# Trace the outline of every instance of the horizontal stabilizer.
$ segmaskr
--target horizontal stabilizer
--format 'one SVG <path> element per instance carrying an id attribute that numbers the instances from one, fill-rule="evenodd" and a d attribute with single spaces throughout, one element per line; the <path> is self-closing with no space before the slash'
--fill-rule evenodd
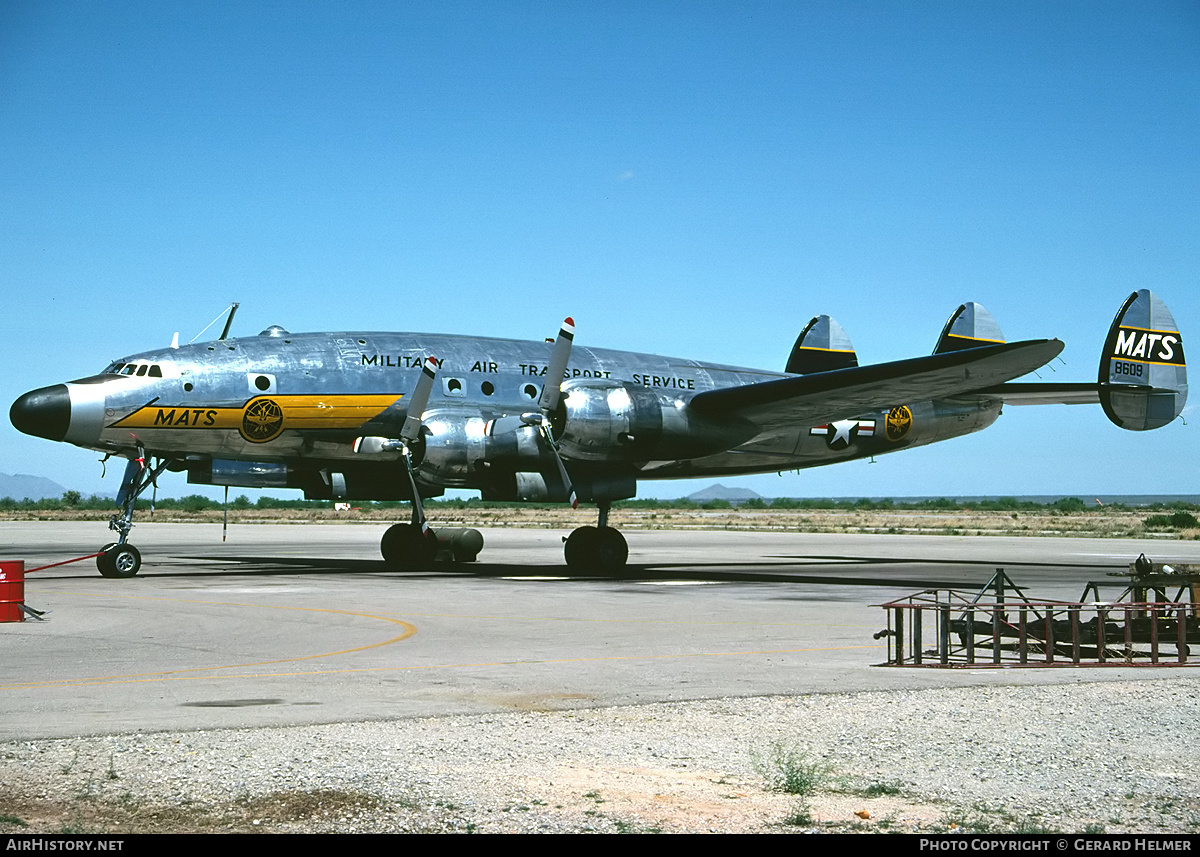
<path id="1" fill-rule="evenodd" d="M 938 354 L 996 344 L 1005 343 L 1005 338 L 993 316 L 979 304 L 974 302 L 968 302 L 961 305 L 951 316 L 944 327 L 933 353 Z"/>
<path id="2" fill-rule="evenodd" d="M 1100 403 L 1109 419 L 1122 428 L 1141 431 L 1160 427 L 1173 421 L 1183 409 L 1187 396 L 1186 368 L 1182 338 L 1175 321 L 1165 303 L 1147 289 L 1131 294 L 1114 319 L 1104 346 L 1099 368 Z"/>
<path id="3" fill-rule="evenodd" d="M 1046 364 L 1061 352 L 1064 344 L 1054 339 L 993 345 L 875 365 L 845 369 L 742 386 L 724 388 L 698 393 L 687 406 L 697 413 L 721 419 L 748 419 L 763 427 L 803 424 L 850 418 L 875 409 L 889 408 L 903 403 L 977 392 L 1026 374 Z"/>
<path id="4" fill-rule="evenodd" d="M 827 315 L 818 315 L 808 323 L 797 338 L 784 370 L 790 374 L 811 374 L 854 367 L 858 366 L 857 356 L 849 338 L 839 323 Z"/>
<path id="5" fill-rule="evenodd" d="M 1087 404 L 1098 404 L 1100 400 L 1100 385 L 1093 383 L 1025 383 L 1017 382 L 1003 384 L 981 391 L 985 395 L 1001 399 L 1008 405 Z"/>

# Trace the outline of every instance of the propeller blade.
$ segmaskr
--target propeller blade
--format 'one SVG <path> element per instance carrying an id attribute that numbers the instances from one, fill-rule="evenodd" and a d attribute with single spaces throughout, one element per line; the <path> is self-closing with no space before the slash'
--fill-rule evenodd
<path id="1" fill-rule="evenodd" d="M 568 500 L 573 509 L 577 508 L 578 500 L 575 490 L 557 445 L 551 434 L 549 420 L 543 420 L 540 430 L 553 454 L 563 483 L 568 495 Z"/>
<path id="2" fill-rule="evenodd" d="M 419 528 L 423 536 L 428 536 L 429 528 L 417 485 L 413 468 L 411 455 L 406 446 L 403 450 L 403 457 L 412 493 L 411 505 L 412 509 L 411 523 Z"/>
<path id="3" fill-rule="evenodd" d="M 407 409 L 407 415 L 400 434 L 401 438 L 410 443 L 415 441 L 419 437 L 422 423 L 422 416 L 426 408 L 433 386 L 439 362 L 433 357 L 427 357 L 422 368 L 422 373 L 412 394 Z"/>
<path id="4" fill-rule="evenodd" d="M 561 386 L 569 359 L 574 336 L 574 323 L 572 317 L 567 317 L 564 321 L 552 349 L 547 375 L 547 381 L 538 403 L 543 412 L 550 412 L 557 408 L 561 393 Z"/>

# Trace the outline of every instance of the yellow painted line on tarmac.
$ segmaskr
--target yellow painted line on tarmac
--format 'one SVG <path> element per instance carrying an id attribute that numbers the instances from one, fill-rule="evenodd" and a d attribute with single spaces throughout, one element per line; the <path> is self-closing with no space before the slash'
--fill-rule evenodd
<path id="1" fill-rule="evenodd" d="M 531 666 L 554 664 L 647 661 L 726 657 L 739 657 L 811 652 L 843 651 L 880 648 L 872 645 L 847 646 L 657 655 L 623 655 L 552 659 L 524 659 L 467 663 L 368 667 L 284 672 L 246 673 L 215 677 L 222 679 L 265 679 L 287 677 L 384 673 L 430 670 L 474 669 L 514 665 Z M 102 684 L 143 683 L 158 681 L 188 681 L 212 679 L 209 675 L 182 675 L 202 671 L 197 669 L 139 675 L 106 677 L 20 685 L 6 685 L 1 688 L 73 687 Z M 241 666 L 258 666 L 287 661 L 274 661 Z M 201 669 L 229 669 L 234 667 L 214 667 Z M 302 660 L 306 658 L 287 659 Z"/>
<path id="2" fill-rule="evenodd" d="M 210 676 L 185 676 L 181 674 L 240 669 L 324 658 L 366 651 L 400 642 L 415 635 L 418 629 L 414 624 L 397 618 L 356 611 L 316 608 L 143 596 L 78 593 L 89 597 L 199 604 L 204 605 L 324 613 L 373 619 L 402 626 L 404 633 L 386 640 L 362 646 L 328 652 L 255 662 L 203 667 L 195 667 L 149 673 L 142 673 L 75 679 L 63 679 L 0 685 L 0 689 L 18 689 L 64 687 L 99 684 L 165 680 L 179 680 L 183 678 L 206 678 Z"/>
<path id="3" fill-rule="evenodd" d="M 97 685 L 221 679 L 256 679 L 365 673 L 386 673 L 425 670 L 477 669 L 502 666 L 671 660 L 701 658 L 742 657 L 813 652 L 880 649 L 879 645 L 857 645 L 721 652 L 680 653 L 661 655 L 620 655 L 568 658 L 519 659 L 465 663 L 364 667 L 295 671 L 237 673 L 213 676 L 218 671 L 237 670 L 325 658 L 384 647 L 412 637 L 418 630 L 414 624 L 398 618 L 360 611 L 148 596 L 77 593 L 86 597 L 196 604 L 200 605 L 323 613 L 373 619 L 402 626 L 405 630 L 401 635 L 372 644 L 329 652 L 254 662 L 141 673 L 17 683 L 0 685 L 0 690 L 17 689 L 49 689 Z M 684 625 L 747 625 L 792 626 L 801 623 L 773 623 L 706 621 L 697 622 L 677 621 L 495 616 L 478 614 L 408 613 L 415 616 L 445 618 L 598 623 Z"/>
<path id="4" fill-rule="evenodd" d="M 878 623 L 848 622 L 768 622 L 748 620 L 731 621 L 727 620 L 687 620 L 598 618 L 543 616 L 525 616 L 478 614 L 454 614 L 405 611 L 405 615 L 424 618 L 477 619 L 507 622 L 514 621 L 580 623 L 668 626 L 725 627 L 775 627 L 798 628 L 814 627 L 827 628 L 876 628 Z"/>

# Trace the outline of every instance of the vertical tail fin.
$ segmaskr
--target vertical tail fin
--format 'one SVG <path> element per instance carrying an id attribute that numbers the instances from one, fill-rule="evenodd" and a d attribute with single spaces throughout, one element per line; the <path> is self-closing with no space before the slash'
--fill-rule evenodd
<path id="1" fill-rule="evenodd" d="M 1003 334 L 993 316 L 980 304 L 973 302 L 968 302 L 959 306 L 949 319 L 943 329 L 933 353 L 938 354 L 1003 343 L 1006 341 Z"/>
<path id="2" fill-rule="evenodd" d="M 827 315 L 818 315 L 808 323 L 797 338 L 784 370 L 791 374 L 810 374 L 854 367 L 858 366 L 857 356 L 849 337 L 839 323 Z"/>
<path id="3" fill-rule="evenodd" d="M 1181 413 L 1187 399 L 1187 377 L 1182 338 L 1175 320 L 1164 302 L 1148 290 L 1140 290 L 1129 296 L 1114 319 L 1104 346 L 1099 368 L 1100 403 L 1109 419 L 1120 427 L 1138 431 L 1154 429 L 1170 423 Z"/>

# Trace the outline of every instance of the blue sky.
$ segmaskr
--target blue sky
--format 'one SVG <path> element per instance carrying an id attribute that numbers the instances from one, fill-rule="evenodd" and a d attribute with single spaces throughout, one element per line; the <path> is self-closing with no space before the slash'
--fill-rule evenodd
<path id="1" fill-rule="evenodd" d="M 233 299 L 242 303 L 233 333 L 248 335 L 276 322 L 293 331 L 337 329 L 426 330 L 541 339 L 572 314 L 582 343 L 780 369 L 804 322 L 823 311 L 842 322 L 865 364 L 928 353 L 949 313 L 965 299 L 986 305 L 1010 339 L 1056 336 L 1068 343 L 1054 380 L 1094 380 L 1102 337 L 1122 299 L 1148 286 L 1167 301 L 1188 338 L 1200 324 L 1200 6 L 1194 2 L 843 2 L 49 3 L 8 0 L 0 5 L 0 318 L 4 402 L 29 389 L 92 373 L 116 357 L 193 336 Z M 1195 418 L 1146 435 L 1119 431 L 1095 407 L 1012 408 L 986 433 L 878 460 L 788 474 L 721 480 L 777 496 L 1027 493 L 1196 493 Z M 82 490 L 115 489 L 114 467 L 103 483 L 93 453 L 22 436 L 3 420 L 0 472 L 41 474 Z M 676 496 L 697 486 L 647 483 L 642 495 Z M 168 495 L 194 491 L 175 475 L 163 484 Z"/>

